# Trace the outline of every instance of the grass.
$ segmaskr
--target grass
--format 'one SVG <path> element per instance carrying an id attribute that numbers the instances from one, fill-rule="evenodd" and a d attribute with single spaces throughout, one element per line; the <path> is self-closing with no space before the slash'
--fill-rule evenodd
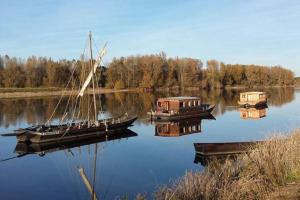
<path id="1" fill-rule="evenodd" d="M 283 186 L 292 181 L 300 181 L 300 131 L 299 129 L 287 136 L 275 136 L 263 143 L 256 144 L 249 149 L 248 153 L 241 154 L 235 160 L 226 159 L 224 164 L 214 159 L 203 172 L 188 172 L 182 177 L 168 185 L 161 186 L 154 194 L 154 199 L 161 200 L 173 199 L 174 200 L 229 199 L 235 200 L 238 199 L 266 199 L 271 191 L 275 191 L 278 187 Z"/>

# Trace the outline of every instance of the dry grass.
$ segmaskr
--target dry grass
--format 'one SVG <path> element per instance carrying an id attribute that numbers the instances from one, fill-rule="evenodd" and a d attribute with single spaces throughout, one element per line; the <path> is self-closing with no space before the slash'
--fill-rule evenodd
<path id="1" fill-rule="evenodd" d="M 163 200 L 171 199 L 175 200 L 216 199 L 266 199 L 269 193 L 278 187 L 286 184 L 291 180 L 300 180 L 300 130 L 296 130 L 287 137 L 281 136 L 275 136 L 263 143 L 252 146 L 248 153 L 240 155 L 234 160 L 227 159 L 225 163 L 221 163 L 216 160 L 212 161 L 204 171 L 200 172 L 189 172 L 179 179 L 168 186 L 162 186 L 154 195 L 154 199 Z"/>

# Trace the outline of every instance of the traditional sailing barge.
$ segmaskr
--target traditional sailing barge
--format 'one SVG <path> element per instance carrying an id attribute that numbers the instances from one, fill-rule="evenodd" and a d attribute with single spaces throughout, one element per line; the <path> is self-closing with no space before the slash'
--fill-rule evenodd
<path id="1" fill-rule="evenodd" d="M 167 120 L 165 121 L 177 120 L 186 119 L 196 117 L 201 117 L 210 115 L 214 108 L 215 107 L 208 104 L 203 104 L 200 97 L 190 97 L 180 96 L 182 97 L 177 97 L 159 98 L 157 101 L 156 110 L 154 111 L 148 112 L 148 116 L 149 114 L 154 121 L 161 120 Z"/>
<path id="2" fill-rule="evenodd" d="M 90 32 L 89 37 L 90 57 L 89 68 L 89 72 L 84 82 L 82 83 L 80 91 L 76 97 L 74 107 L 70 108 L 68 113 L 66 108 L 59 124 L 55 125 L 51 125 L 50 122 L 63 96 L 62 96 L 52 114 L 50 118 L 46 124 L 34 126 L 16 130 L 12 135 L 16 135 L 19 142 L 36 143 L 48 143 L 60 141 L 71 141 L 79 139 L 87 139 L 95 136 L 95 131 L 99 135 L 104 135 L 116 133 L 121 130 L 129 127 L 137 118 L 136 116 L 130 117 L 126 114 L 120 117 L 116 118 L 103 119 L 99 120 L 97 107 L 101 107 L 100 95 L 98 103 L 96 99 L 95 88 L 99 80 L 96 74 L 97 68 L 102 66 L 102 58 L 106 52 L 106 45 L 103 47 L 95 61 L 93 60 L 92 49 L 92 38 Z M 82 103 L 82 99 L 86 90 L 92 84 L 93 94 L 93 98 L 88 98 L 93 100 L 87 105 L 87 110 L 89 111 L 93 104 L 94 116 L 90 118 L 89 113 L 84 118 L 87 120 L 83 120 L 78 116 L 82 113 L 79 108 Z M 71 116 L 68 122 L 66 118 L 68 115 Z M 69 106 L 70 98 L 66 106 Z M 71 77 L 68 83 L 70 83 Z M 72 74 L 73 76 L 74 70 Z M 68 88 L 67 84 L 66 88 Z"/>

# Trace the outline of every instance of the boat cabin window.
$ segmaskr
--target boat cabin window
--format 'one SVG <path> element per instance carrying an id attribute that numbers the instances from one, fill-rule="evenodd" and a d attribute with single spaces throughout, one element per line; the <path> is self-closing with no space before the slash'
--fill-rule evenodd
<path id="1" fill-rule="evenodd" d="M 182 102 L 180 102 L 180 108 L 184 107 L 184 103 Z"/>
<path id="2" fill-rule="evenodd" d="M 192 102 L 194 103 L 194 106 L 196 106 L 196 101 Z"/>
<path id="3" fill-rule="evenodd" d="M 158 102 L 158 106 L 161 107 L 161 102 Z"/>
<path id="4" fill-rule="evenodd" d="M 245 98 L 246 96 L 247 95 L 242 95 L 242 98 Z"/>
<path id="5" fill-rule="evenodd" d="M 191 101 L 188 101 L 188 106 L 191 107 Z"/>

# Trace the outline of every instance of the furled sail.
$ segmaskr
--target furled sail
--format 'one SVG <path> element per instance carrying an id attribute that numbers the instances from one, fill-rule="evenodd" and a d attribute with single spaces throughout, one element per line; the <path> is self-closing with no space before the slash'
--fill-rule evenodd
<path id="1" fill-rule="evenodd" d="M 97 67 L 100 66 L 100 65 L 102 61 L 102 57 L 105 55 L 106 51 L 106 44 L 105 44 L 98 56 L 96 61 L 93 67 L 93 68 L 90 72 L 79 93 L 78 96 L 78 97 L 80 96 L 82 97 L 84 93 L 84 92 L 92 79 L 93 75 L 96 71 Z"/>

